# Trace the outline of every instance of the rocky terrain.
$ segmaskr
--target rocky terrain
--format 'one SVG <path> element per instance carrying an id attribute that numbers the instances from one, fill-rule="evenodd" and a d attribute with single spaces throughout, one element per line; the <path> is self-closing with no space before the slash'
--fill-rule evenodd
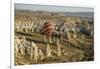
<path id="1" fill-rule="evenodd" d="M 15 10 L 15 19 L 14 28 L 15 26 L 14 35 L 14 44 L 15 50 L 14 48 L 15 61 L 15 65 L 22 65 L 37 64 L 54 63 L 77 62 L 89 61 L 93 61 L 94 59 L 94 22 L 93 17 L 89 17 L 74 15 L 73 16 L 62 14 L 62 12 L 51 12 L 37 11 L 19 10 Z M 59 32 L 58 33 L 57 35 L 51 35 L 51 43 L 49 43 L 49 39 L 47 36 L 47 42 L 44 41 L 44 35 L 42 31 L 42 28 L 45 22 L 49 22 L 53 23 L 55 27 L 55 31 Z M 50 55 L 49 56 L 46 54 L 50 53 Z M 58 40 L 58 41 L 56 40 L 57 38 Z M 60 56 L 59 54 L 60 52 Z M 58 48 L 59 47 L 61 48 Z"/>

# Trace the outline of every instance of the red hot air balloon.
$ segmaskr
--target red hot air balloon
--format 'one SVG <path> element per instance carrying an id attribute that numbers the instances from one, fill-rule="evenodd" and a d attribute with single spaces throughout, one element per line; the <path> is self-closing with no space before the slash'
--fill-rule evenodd
<path id="1" fill-rule="evenodd" d="M 54 24 L 50 22 L 46 22 L 45 24 L 44 22 L 43 31 L 46 35 L 50 35 L 54 32 L 55 28 Z"/>

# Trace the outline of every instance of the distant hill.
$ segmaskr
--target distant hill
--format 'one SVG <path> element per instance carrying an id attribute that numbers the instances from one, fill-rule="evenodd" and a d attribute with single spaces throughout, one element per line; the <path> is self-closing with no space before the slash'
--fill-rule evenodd
<path id="1" fill-rule="evenodd" d="M 87 17 L 94 17 L 94 12 L 64 12 L 64 15 L 72 16 L 76 16 Z"/>
<path id="2" fill-rule="evenodd" d="M 87 17 L 92 17 L 93 19 L 94 15 L 94 12 L 54 12 L 41 11 L 37 11 L 23 10 L 15 10 L 15 14 L 16 13 L 23 15 L 28 15 L 26 14 L 34 15 L 38 15 L 45 16 L 43 15 L 47 16 L 50 15 L 48 16 L 52 15 L 53 12 L 53 16 L 54 15 L 59 16 L 74 16 Z"/>

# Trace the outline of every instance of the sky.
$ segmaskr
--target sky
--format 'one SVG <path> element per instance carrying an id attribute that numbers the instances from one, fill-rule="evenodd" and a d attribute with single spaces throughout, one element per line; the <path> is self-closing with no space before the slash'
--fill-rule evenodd
<path id="1" fill-rule="evenodd" d="M 38 11 L 43 11 L 56 12 L 94 12 L 94 9 L 92 8 L 82 7 L 78 7 L 64 6 L 57 6 L 49 5 L 45 5 L 31 4 L 27 4 L 15 3 L 14 8 L 15 6 L 15 9 L 23 10 L 27 10 Z"/>

